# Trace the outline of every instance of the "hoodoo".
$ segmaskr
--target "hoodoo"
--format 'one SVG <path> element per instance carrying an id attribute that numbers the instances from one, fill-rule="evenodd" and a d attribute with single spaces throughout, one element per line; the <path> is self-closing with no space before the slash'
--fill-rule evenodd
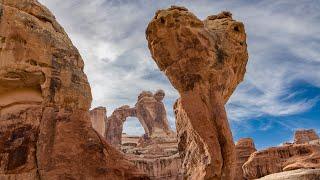
<path id="1" fill-rule="evenodd" d="M 146 31 L 146 36 L 148 41 L 148 45 L 154 60 L 160 69 L 167 76 L 174 88 L 178 90 L 180 98 L 176 103 L 174 108 L 176 114 L 177 128 L 179 140 L 179 150 L 183 158 L 183 166 L 186 178 L 195 179 L 233 179 L 235 170 L 235 148 L 230 128 L 228 122 L 224 106 L 227 101 L 237 86 L 243 79 L 245 72 L 248 59 L 246 36 L 243 24 L 232 19 L 231 13 L 227 12 L 223 12 L 217 15 L 210 16 L 203 21 L 199 20 L 196 16 L 183 7 L 172 6 L 171 8 L 157 11 L 154 17 L 149 24 Z"/>

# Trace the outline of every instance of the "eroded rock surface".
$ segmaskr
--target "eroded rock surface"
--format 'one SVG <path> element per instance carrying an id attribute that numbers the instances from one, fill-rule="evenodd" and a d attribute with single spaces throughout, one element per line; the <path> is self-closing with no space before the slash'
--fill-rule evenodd
<path id="1" fill-rule="evenodd" d="M 181 159 L 178 152 L 178 144 L 176 134 L 172 134 L 168 135 L 164 134 L 161 136 L 153 137 L 141 136 L 143 137 L 123 135 L 122 138 L 122 144 L 121 149 L 131 161 L 135 164 L 137 168 L 148 174 L 148 177 L 155 180 L 183 180 L 183 170 L 181 167 Z"/>
<path id="2" fill-rule="evenodd" d="M 299 170 L 295 170 L 278 173 L 272 174 L 259 179 L 260 180 L 316 180 L 320 179 L 320 169 L 297 169 Z"/>
<path id="3" fill-rule="evenodd" d="M 129 117 L 136 116 L 136 112 L 134 108 L 130 108 L 128 105 L 124 105 L 114 110 L 114 111 L 111 116 L 107 118 L 106 125 L 105 137 L 107 141 L 117 149 L 120 150 L 121 144 L 121 140 L 123 128 L 123 125 L 127 118 Z"/>
<path id="4" fill-rule="evenodd" d="M 103 139 L 91 126 L 89 112 L 89 108 L 91 104 L 91 92 L 86 76 L 83 71 L 84 64 L 77 50 L 49 10 L 34 0 L 2 0 L 0 4 L 0 108 L 0 179 L 103 179 L 119 179 L 144 177 L 140 171 L 131 163 L 106 143 Z"/>
<path id="5" fill-rule="evenodd" d="M 245 177 L 249 179 L 253 179 L 262 177 L 271 174 L 280 172 L 293 170 L 307 168 L 320 168 L 320 145 L 313 142 L 317 140 L 309 141 L 302 144 L 294 144 L 296 143 L 288 144 L 288 143 L 281 146 L 268 148 L 264 150 L 257 151 L 252 154 L 247 162 L 243 165 L 243 169 Z"/>
<path id="6" fill-rule="evenodd" d="M 105 136 L 105 129 L 106 124 L 107 112 L 105 107 L 99 107 L 92 109 L 90 112 L 90 117 L 92 125 L 92 126 L 101 136 Z"/>
<path id="7" fill-rule="evenodd" d="M 236 150 L 236 173 L 235 180 L 244 180 L 245 178 L 243 174 L 243 170 L 242 167 L 245 162 L 247 162 L 248 159 L 252 153 L 256 151 L 255 145 L 254 144 L 253 139 L 249 138 L 243 138 L 238 140 L 235 146 Z"/>
<path id="8" fill-rule="evenodd" d="M 319 137 L 316 132 L 312 129 L 307 129 L 309 130 L 298 130 L 295 132 L 294 139 L 294 143 L 297 144 L 301 144 L 309 142 L 314 140 L 318 140 L 319 138 Z"/>
<path id="9" fill-rule="evenodd" d="M 175 108 L 179 141 L 179 150 L 183 159 L 183 167 L 185 170 L 185 178 L 194 179 L 233 179 L 235 168 L 235 149 L 224 106 L 230 96 L 236 87 L 243 79 L 248 58 L 246 40 L 246 36 L 243 24 L 232 19 L 230 12 L 223 12 L 214 16 L 210 16 L 203 21 L 200 20 L 185 8 L 174 6 L 168 9 L 156 11 L 155 16 L 149 24 L 146 32 L 149 48 L 153 58 L 160 69 L 169 79 L 171 83 L 178 91 L 180 95 L 180 100 L 176 103 Z"/>
<path id="10" fill-rule="evenodd" d="M 165 107 L 162 101 L 165 96 L 165 92 L 162 90 L 157 90 L 154 95 L 152 92 L 147 91 L 143 91 L 138 97 L 137 104 L 136 102 L 135 108 L 137 113 L 137 117 L 142 125 L 144 129 L 147 136 L 152 137 L 160 136 L 163 134 L 167 134 L 174 133 L 170 130 L 169 126 Z"/>

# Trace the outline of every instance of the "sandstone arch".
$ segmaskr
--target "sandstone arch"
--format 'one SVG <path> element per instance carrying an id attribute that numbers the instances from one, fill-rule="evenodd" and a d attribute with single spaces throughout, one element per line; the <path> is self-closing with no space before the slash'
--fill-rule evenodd
<path id="1" fill-rule="evenodd" d="M 119 149 L 121 144 L 121 138 L 123 129 L 123 125 L 125 121 L 126 121 L 128 117 L 136 117 L 139 121 L 144 129 L 145 133 L 144 137 L 149 138 L 166 135 L 173 135 L 174 133 L 169 126 L 165 107 L 162 101 L 165 95 L 164 90 L 157 90 L 154 95 L 151 91 L 143 91 L 138 95 L 137 102 L 133 108 L 127 105 L 122 106 L 119 108 L 115 109 L 111 116 L 107 118 L 106 125 L 105 138 L 106 136 L 107 141 L 115 147 Z"/>

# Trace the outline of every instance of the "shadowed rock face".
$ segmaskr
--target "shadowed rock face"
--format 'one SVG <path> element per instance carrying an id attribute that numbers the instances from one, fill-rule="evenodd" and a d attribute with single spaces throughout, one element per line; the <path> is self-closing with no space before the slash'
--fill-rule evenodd
<path id="1" fill-rule="evenodd" d="M 83 60 L 63 29 L 56 21 L 54 16 L 43 6 L 34 0 L 2 0 L 0 6 L 0 112 L 0 179 L 99 179 L 119 179 L 140 177 L 140 172 L 135 169 L 133 165 L 107 144 L 92 128 L 90 123 L 89 108 L 91 104 L 91 93 L 87 78 L 83 71 Z"/>
<path id="2" fill-rule="evenodd" d="M 172 8 L 157 11 L 155 16 L 149 24 L 146 32 L 149 48 L 153 58 L 161 71 L 163 71 L 169 79 L 171 83 L 179 92 L 180 98 L 175 105 L 175 109 L 178 135 L 180 140 L 179 145 L 179 149 L 184 159 L 183 162 L 186 177 L 193 179 L 233 179 L 235 168 L 235 149 L 224 106 L 230 96 L 238 84 L 242 81 L 248 57 L 246 42 L 246 36 L 243 24 L 232 19 L 231 13 L 223 12 L 214 16 L 210 16 L 203 22 L 185 8 L 181 7 L 170 7 Z"/>

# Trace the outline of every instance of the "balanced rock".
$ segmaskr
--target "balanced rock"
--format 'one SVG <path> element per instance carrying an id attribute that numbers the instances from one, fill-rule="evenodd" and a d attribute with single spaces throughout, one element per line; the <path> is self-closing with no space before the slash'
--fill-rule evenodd
<path id="1" fill-rule="evenodd" d="M 185 178 L 194 179 L 233 179 L 235 170 L 235 149 L 231 131 L 228 122 L 224 106 L 230 96 L 237 86 L 243 79 L 248 58 L 246 40 L 246 36 L 243 24 L 232 19 L 231 13 L 227 12 L 223 12 L 215 16 L 210 16 L 203 22 L 185 8 L 173 6 L 171 8 L 157 11 L 154 17 L 147 27 L 146 34 L 149 48 L 153 58 L 160 69 L 169 79 L 174 88 L 178 90 L 180 98 L 175 105 L 175 109 L 179 142 L 179 150 L 183 159 L 183 167 L 185 171 Z"/>
<path id="2" fill-rule="evenodd" d="M 236 150 L 236 175 L 235 180 L 243 180 L 246 178 L 243 176 L 243 172 L 242 168 L 243 164 L 247 161 L 251 154 L 256 151 L 255 145 L 254 144 L 253 139 L 249 138 L 243 138 L 238 141 L 237 142 L 235 146 Z"/>
<path id="3" fill-rule="evenodd" d="M 50 11 L 35 0 L 1 0 L 0 6 L 0 108 L 0 179 L 91 179 L 125 179 L 145 177 L 132 164 L 105 142 L 101 136 L 93 129 L 90 122 L 89 109 L 91 105 L 91 90 L 86 76 L 83 71 L 84 64 L 80 54 Z"/>
<path id="4" fill-rule="evenodd" d="M 90 117 L 92 125 L 92 126 L 101 136 L 105 136 L 105 131 L 107 112 L 105 107 L 99 107 L 92 109 L 90 112 Z"/>
<path id="5" fill-rule="evenodd" d="M 298 130 L 295 132 L 294 139 L 294 143 L 297 144 L 301 144 L 309 142 L 315 140 L 319 140 L 319 137 L 316 132 L 312 129 L 307 129 L 309 130 Z"/>

